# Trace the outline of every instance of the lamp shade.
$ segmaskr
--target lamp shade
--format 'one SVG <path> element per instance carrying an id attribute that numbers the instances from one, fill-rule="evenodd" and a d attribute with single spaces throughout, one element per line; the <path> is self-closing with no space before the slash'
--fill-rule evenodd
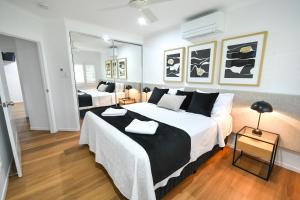
<path id="1" fill-rule="evenodd" d="M 143 92 L 147 93 L 151 91 L 152 90 L 148 87 L 145 87 L 143 90 Z"/>
<path id="2" fill-rule="evenodd" d="M 263 101 L 258 101 L 256 102 L 251 105 L 251 109 L 255 110 L 260 113 L 268 112 L 272 112 L 273 110 L 272 105 L 270 103 Z"/>
<path id="3" fill-rule="evenodd" d="M 130 85 L 126 85 L 125 89 L 128 90 L 132 89 L 132 86 Z"/>

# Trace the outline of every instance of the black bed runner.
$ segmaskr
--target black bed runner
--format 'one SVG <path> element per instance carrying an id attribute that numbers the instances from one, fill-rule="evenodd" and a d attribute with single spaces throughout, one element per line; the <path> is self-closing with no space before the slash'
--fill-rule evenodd
<path id="1" fill-rule="evenodd" d="M 79 107 L 81 107 L 92 106 L 93 104 L 92 100 L 92 96 L 88 94 L 81 91 L 77 91 L 82 93 L 84 94 L 78 94 Z"/>
<path id="2" fill-rule="evenodd" d="M 184 131 L 175 127 L 159 122 L 159 126 L 155 134 L 151 135 L 137 134 L 125 132 L 125 127 L 129 125 L 133 119 L 138 119 L 144 121 L 153 120 L 137 113 L 128 110 L 125 116 L 109 117 L 104 117 L 100 114 L 105 111 L 108 107 L 101 107 L 103 108 L 92 109 L 91 111 L 104 120 L 138 143 L 144 148 L 148 155 L 150 162 L 154 184 L 158 183 L 186 164 L 190 159 L 191 139 L 189 135 Z"/>

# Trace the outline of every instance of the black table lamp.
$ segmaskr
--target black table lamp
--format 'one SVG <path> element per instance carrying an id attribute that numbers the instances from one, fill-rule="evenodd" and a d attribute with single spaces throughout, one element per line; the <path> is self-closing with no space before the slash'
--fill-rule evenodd
<path id="1" fill-rule="evenodd" d="M 259 135 L 262 135 L 262 131 L 259 128 L 260 121 L 261 115 L 261 113 L 268 112 L 272 112 L 273 110 L 272 105 L 267 102 L 263 101 L 258 101 L 256 102 L 251 105 L 251 109 L 256 110 L 258 113 L 259 111 L 259 117 L 258 121 L 257 128 L 252 131 L 252 133 Z"/>
<path id="2" fill-rule="evenodd" d="M 131 85 L 126 85 L 125 89 L 127 90 L 127 98 L 129 98 L 129 90 L 133 88 L 132 87 Z"/>
<path id="3" fill-rule="evenodd" d="M 145 87 L 143 90 L 144 93 L 146 93 L 146 103 L 147 101 L 147 93 L 151 91 L 152 90 L 148 87 Z"/>

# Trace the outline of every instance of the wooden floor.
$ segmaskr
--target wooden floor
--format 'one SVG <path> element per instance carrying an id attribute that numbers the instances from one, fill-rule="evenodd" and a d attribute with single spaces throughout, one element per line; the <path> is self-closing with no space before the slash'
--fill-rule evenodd
<path id="1" fill-rule="evenodd" d="M 28 123 L 24 117 L 24 113 L 21 106 L 17 104 L 15 114 L 21 142 L 23 161 L 22 159 L 24 177 L 20 178 L 14 176 L 10 178 L 7 195 L 7 199 L 46 200 L 63 199 L 67 200 L 82 199 L 93 199 L 110 200 L 125 199 L 114 186 L 111 180 L 104 169 L 100 165 L 95 163 L 94 154 L 90 153 L 87 146 L 78 146 L 79 132 L 61 132 L 58 134 L 51 134 L 45 131 L 29 131 Z M 170 192 L 163 200 L 175 199 L 176 200 L 220 199 L 224 200 L 228 199 L 232 200 L 236 199 L 273 200 L 280 199 L 284 200 L 293 199 L 299 199 L 300 191 L 300 174 L 276 166 L 271 177 L 270 181 L 267 182 L 243 171 L 231 165 L 232 151 L 230 148 L 226 148 L 212 158 L 193 175 L 189 177 L 177 187 Z"/>

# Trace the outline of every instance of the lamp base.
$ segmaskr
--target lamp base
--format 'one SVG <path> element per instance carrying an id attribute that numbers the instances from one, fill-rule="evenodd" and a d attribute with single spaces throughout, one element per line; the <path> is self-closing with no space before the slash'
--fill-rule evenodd
<path id="1" fill-rule="evenodd" d="M 262 131 L 258 129 L 254 129 L 253 131 L 252 129 L 252 133 L 257 135 L 260 136 L 262 135 Z"/>

